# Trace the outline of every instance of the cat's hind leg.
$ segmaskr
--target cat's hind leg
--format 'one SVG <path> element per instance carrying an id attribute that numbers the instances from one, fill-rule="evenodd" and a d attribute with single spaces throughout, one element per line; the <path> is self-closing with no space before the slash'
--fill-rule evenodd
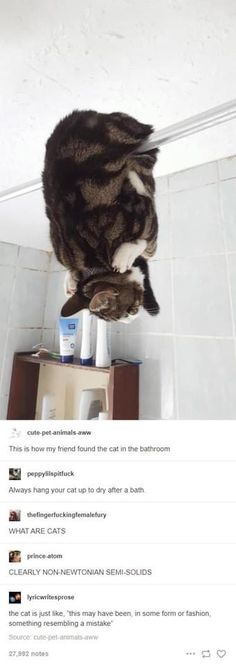
<path id="1" fill-rule="evenodd" d="M 130 242 L 126 242 L 122 243 L 115 253 L 113 257 L 112 265 L 113 269 L 121 273 L 123 273 L 130 269 L 137 257 L 143 254 L 145 250 L 147 245 L 147 241 L 143 239 L 139 239 L 136 241 Z"/>

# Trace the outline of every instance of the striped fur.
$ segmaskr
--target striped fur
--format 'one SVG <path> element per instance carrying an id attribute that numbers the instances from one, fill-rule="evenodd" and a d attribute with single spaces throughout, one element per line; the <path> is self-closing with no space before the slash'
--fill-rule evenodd
<path id="1" fill-rule="evenodd" d="M 115 281 L 119 297 L 112 296 L 111 319 L 118 319 L 137 309 L 147 300 L 142 286 L 136 285 L 140 297 L 134 291 L 130 271 L 131 267 L 139 255 L 139 240 L 143 257 L 148 258 L 152 256 L 156 249 L 158 225 L 154 202 L 155 187 L 152 172 L 156 159 L 156 149 L 144 154 L 135 154 L 135 150 L 153 131 L 151 126 L 143 124 L 123 113 L 104 114 L 93 111 L 73 111 L 70 115 L 59 122 L 47 142 L 43 177 L 43 189 L 46 206 L 46 213 L 50 222 L 50 236 L 55 253 L 58 259 L 71 273 L 76 284 L 79 306 L 84 300 L 86 307 L 90 307 L 93 295 L 87 303 L 86 294 L 96 279 L 94 272 L 98 271 L 97 284 L 106 282 L 108 293 Z M 121 247 L 126 248 L 133 243 L 132 264 L 122 255 L 122 266 L 115 261 Z M 107 310 L 102 307 L 97 312 L 98 316 L 109 319 L 109 304 Z M 83 277 L 91 270 L 93 279 Z M 74 297 L 73 308 L 77 304 Z"/>

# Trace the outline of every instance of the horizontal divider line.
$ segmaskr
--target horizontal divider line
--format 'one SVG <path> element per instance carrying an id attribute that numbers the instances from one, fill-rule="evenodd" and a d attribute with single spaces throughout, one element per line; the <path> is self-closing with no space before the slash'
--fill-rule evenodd
<path id="1" fill-rule="evenodd" d="M 143 546 L 156 545 L 175 545 L 179 546 L 186 545 L 194 546 L 197 545 L 220 545 L 224 546 L 231 545 L 236 545 L 236 542 L 106 542 L 102 541 L 96 542 L 70 542 L 66 541 L 66 543 L 55 541 L 44 542 L 32 541 L 28 542 L 24 541 L 24 546 L 30 545 L 35 545 L 39 547 L 43 546 L 43 545 L 47 546 L 51 545 L 55 547 L 58 546 L 79 545 L 89 545 L 87 546 L 96 545 L 100 546 L 109 545 L 113 546 L 122 545 L 139 545 Z M 1 545 L 6 545 L 6 547 L 10 547 L 8 542 L 0 542 Z"/>
<path id="2" fill-rule="evenodd" d="M 89 586 L 100 586 L 104 587 L 125 586 L 140 587 L 140 585 L 147 587 L 153 586 L 170 587 L 176 586 L 181 587 L 185 587 L 192 586 L 196 587 L 200 586 L 213 587 L 221 587 L 236 586 L 236 582 L 234 583 L 221 583 L 217 582 L 213 583 L 190 583 L 192 582 L 184 583 L 154 583 L 150 581 L 150 584 L 144 583 L 121 583 L 120 580 L 116 583 L 87 583 L 89 582 L 81 583 L 61 583 L 63 582 L 52 583 L 47 580 L 47 582 L 35 583 L 32 580 L 31 584 L 21 582 L 22 589 L 29 587 L 31 588 L 37 586 L 43 587 L 44 585 L 48 588 L 53 587 L 57 587 L 58 590 L 62 587 L 72 587 L 74 588 L 82 586 L 88 587 Z M 9 587 L 9 584 L 1 583 L 0 584 L 1 587 Z M 50 592 L 47 593 L 50 594 Z M 57 593 L 60 594 L 60 592 Z"/>

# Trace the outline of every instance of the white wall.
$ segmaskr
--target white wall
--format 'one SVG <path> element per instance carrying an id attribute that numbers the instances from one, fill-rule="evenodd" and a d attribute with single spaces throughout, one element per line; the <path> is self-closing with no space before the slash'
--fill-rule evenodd
<path id="1" fill-rule="evenodd" d="M 140 417 L 148 419 L 219 419 L 236 419 L 236 158 L 217 161 L 157 179 L 157 204 L 160 230 L 157 254 L 150 264 L 151 281 L 162 311 L 158 317 L 152 317 L 144 312 L 130 325 L 112 323 L 112 357 L 140 359 L 143 363 L 140 369 Z M 63 288 L 64 273 L 54 258 L 51 263 L 46 303 L 43 338 L 46 344 L 58 349 L 58 313 L 64 300 Z M 77 352 L 79 356 L 79 339 Z"/>
<path id="2" fill-rule="evenodd" d="M 27 247 L 35 248 L 46 251 L 53 251 L 49 239 L 49 221 L 45 214 L 44 209 L 45 208 L 43 199 L 42 190 L 39 190 L 26 195 L 9 200 L 5 202 L 0 202 L 0 241 L 16 244 Z"/>
<path id="3" fill-rule="evenodd" d="M 160 228 L 158 253 L 150 263 L 151 282 L 161 307 L 160 316 L 152 317 L 144 312 L 130 325 L 112 324 L 112 357 L 139 359 L 143 362 L 140 371 L 140 417 L 148 419 L 236 419 L 236 174 L 236 157 L 200 166 L 157 179 L 157 204 Z M 49 257 L 46 252 L 0 243 L 0 307 L 1 313 L 0 336 L 0 413 L 5 417 L 11 371 L 13 352 L 29 349 L 41 339 L 50 350 L 59 350 L 58 319 L 60 309 L 65 299 L 63 291 L 64 271 L 53 256 Z M 80 332 L 76 351 L 79 357 Z"/>
<path id="4" fill-rule="evenodd" d="M 153 318 L 144 313 L 129 326 L 118 324 L 113 326 L 113 354 L 124 357 L 142 359 L 140 390 L 140 418 L 167 419 L 236 419 L 236 158 L 210 163 L 157 180 L 157 207 L 159 211 L 160 241 L 156 256 L 150 263 L 151 280 L 161 308 L 160 316 Z"/>
<path id="5" fill-rule="evenodd" d="M 59 119 L 74 108 L 94 108 L 101 111 L 123 110 L 160 128 L 229 100 L 235 96 L 236 8 L 234 0 L 146 0 L 145 4 L 137 0 L 121 0 L 118 4 L 109 0 L 69 0 L 65 2 L 61 0 L 12 0 L 8 3 L 1 1 L 1 23 L 2 35 L 0 49 L 1 60 L 4 64 L 0 71 L 0 88 L 4 93 L 1 100 L 0 125 L 3 129 L 1 140 L 0 191 L 40 177 L 43 163 L 45 141 Z M 163 175 L 231 155 L 236 153 L 236 121 L 227 124 L 163 148 L 156 175 Z M 49 249 L 46 221 L 40 195 L 34 194 L 0 206 L 0 240 L 43 249 Z"/>
<path id="6" fill-rule="evenodd" d="M 160 128 L 234 97 L 236 8 L 234 0 L 153 0 L 142 3 L 138 0 L 120 0 L 119 4 L 106 0 L 69 0 L 65 2 L 61 0 L 11 0 L 10 4 L 1 2 L 1 61 L 6 64 L 1 69 L 1 88 L 4 92 L 0 122 L 4 130 L 2 138 L 2 153 L 0 179 L 2 189 L 39 177 L 42 166 L 45 140 L 59 118 L 74 108 L 93 108 L 103 111 L 122 109 Z M 168 172 L 175 171 L 178 165 L 169 162 Z M 231 148 L 231 154 L 236 152 L 235 144 Z M 228 136 L 232 136 L 232 129 L 227 129 Z"/>
<path id="7" fill-rule="evenodd" d="M 14 351 L 30 351 L 32 346 L 41 342 L 48 277 L 49 255 L 45 252 L 21 247 L 11 244 L 0 243 L 0 373 L 0 418 L 6 418 L 6 411 L 7 407 Z"/>

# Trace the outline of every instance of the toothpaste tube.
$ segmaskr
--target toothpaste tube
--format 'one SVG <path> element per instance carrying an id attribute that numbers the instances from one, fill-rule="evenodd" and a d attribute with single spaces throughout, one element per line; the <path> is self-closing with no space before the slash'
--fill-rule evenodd
<path id="1" fill-rule="evenodd" d="M 60 339 L 60 354 L 62 363 L 72 363 L 74 358 L 74 354 L 76 339 L 77 332 L 79 320 L 78 318 L 69 318 L 60 317 L 59 321 Z"/>

